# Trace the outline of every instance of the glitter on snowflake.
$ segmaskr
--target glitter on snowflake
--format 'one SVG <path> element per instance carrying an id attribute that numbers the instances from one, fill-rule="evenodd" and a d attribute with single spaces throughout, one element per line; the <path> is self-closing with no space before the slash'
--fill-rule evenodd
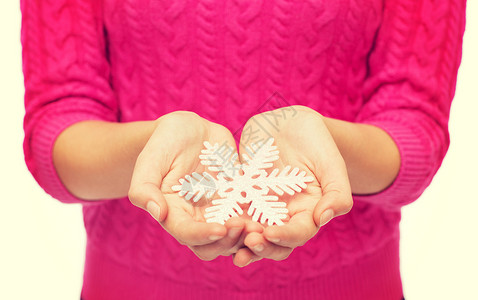
<path id="1" fill-rule="evenodd" d="M 208 170 L 217 173 L 217 179 L 206 171 L 201 174 L 195 172 L 178 180 L 180 184 L 172 186 L 172 190 L 177 192 L 187 200 L 198 201 L 203 197 L 210 200 L 216 192 L 219 198 L 212 200 L 212 206 L 205 209 L 206 222 L 215 222 L 223 224 L 230 218 L 244 214 L 240 204 L 250 204 L 247 213 L 255 221 L 259 221 L 263 224 L 267 221 L 269 225 L 283 225 L 283 221 L 287 216 L 288 210 L 285 203 L 277 200 L 285 193 L 292 195 L 299 193 L 307 187 L 307 182 L 312 182 L 314 178 L 310 176 L 306 176 L 306 172 L 295 168 L 291 170 L 291 166 L 286 166 L 281 172 L 276 167 L 269 175 L 265 169 L 272 167 L 274 161 L 279 159 L 277 147 L 273 145 L 275 139 L 271 138 L 264 142 L 255 143 L 245 149 L 251 155 L 243 154 L 243 164 L 238 164 L 238 156 L 232 147 L 225 145 L 219 146 L 219 144 L 211 145 L 208 141 L 204 142 L 205 147 L 199 156 L 202 165 L 207 166 Z M 277 195 L 268 195 L 270 189 Z"/>

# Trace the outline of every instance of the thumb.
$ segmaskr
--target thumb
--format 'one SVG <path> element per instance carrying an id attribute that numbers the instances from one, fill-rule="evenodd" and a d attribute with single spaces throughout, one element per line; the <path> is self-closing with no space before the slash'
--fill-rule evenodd
<path id="1" fill-rule="evenodd" d="M 166 174 L 172 161 L 167 159 L 166 153 L 169 145 L 162 143 L 163 139 L 164 133 L 158 130 L 159 126 L 152 135 L 137 158 L 133 171 L 128 196 L 132 204 L 149 212 L 158 222 L 162 222 L 166 218 L 168 211 L 168 206 L 163 194 L 160 189 L 163 178 L 163 174 Z"/>
<path id="2" fill-rule="evenodd" d="M 314 218 L 315 224 L 319 227 L 323 226 L 329 222 L 332 218 L 348 213 L 351 209 L 353 205 L 352 194 L 347 190 L 333 189 L 329 189 L 325 188 L 323 192 L 323 196 L 317 204 L 314 209 Z"/>
<path id="3" fill-rule="evenodd" d="M 148 182 L 144 182 L 137 185 L 132 185 L 129 191 L 128 196 L 130 200 L 134 205 L 143 209 L 149 212 L 153 218 L 160 222 L 161 222 L 167 217 L 168 207 L 163 194 L 156 185 Z"/>

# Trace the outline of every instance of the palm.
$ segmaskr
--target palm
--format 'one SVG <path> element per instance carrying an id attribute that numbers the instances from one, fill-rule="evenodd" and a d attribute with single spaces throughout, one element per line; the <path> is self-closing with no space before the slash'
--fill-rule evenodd
<path id="1" fill-rule="evenodd" d="M 198 140 L 191 143 L 185 152 L 178 155 L 177 160 L 173 162 L 173 169 L 170 170 L 163 179 L 161 187 L 161 191 L 164 195 L 168 206 L 169 212 L 168 221 L 177 223 L 186 219 L 192 219 L 197 222 L 206 222 L 205 216 L 207 207 L 212 207 L 212 200 L 219 198 L 216 192 L 212 198 L 202 196 L 193 190 L 189 193 L 194 196 L 198 195 L 198 199 L 194 200 L 195 196 L 188 199 L 176 190 L 173 190 L 174 186 L 179 187 L 178 182 L 184 178 L 186 174 L 202 174 L 206 172 L 217 178 L 217 172 L 213 172 L 201 163 L 199 155 L 203 149 L 203 141 Z"/>
<path id="2" fill-rule="evenodd" d="M 197 202 L 187 200 L 180 196 L 177 192 L 173 191 L 171 187 L 178 184 L 180 178 L 184 177 L 184 174 L 202 173 L 207 169 L 200 162 L 198 156 L 201 150 L 202 142 L 198 140 L 188 144 L 180 154 L 179 152 L 172 164 L 172 169 L 164 176 L 161 186 L 161 191 L 165 197 L 168 205 L 169 213 L 168 219 L 177 219 L 177 217 L 183 215 L 182 218 L 188 216 L 192 218 L 196 221 L 205 221 L 204 216 L 203 218 L 205 208 L 209 206 L 209 201 L 206 201 L 204 198 Z"/>
<path id="3" fill-rule="evenodd" d="M 243 251 L 236 256 L 235 263 L 241 265 L 243 261 L 248 261 L 251 257 L 255 260 L 265 257 L 277 260 L 285 259 L 292 251 L 296 247 L 304 244 L 317 233 L 319 226 L 317 215 L 319 210 L 319 217 L 326 208 L 335 207 L 345 211 L 336 210 L 336 214 L 344 213 L 352 207 L 348 203 L 342 205 L 335 195 L 346 195 L 350 193 L 350 188 L 344 162 L 330 134 L 317 113 L 307 108 L 296 107 L 297 111 L 296 115 L 273 125 L 269 123 L 262 122 L 262 127 L 250 130 L 258 132 L 258 138 L 268 138 L 267 133 L 272 133 L 279 152 L 280 159 L 273 166 L 281 169 L 288 165 L 299 168 L 315 178 L 301 193 L 281 196 L 280 201 L 286 202 L 290 218 L 284 226 L 270 226 L 264 229 L 263 234 L 251 233 L 245 238 L 245 243 L 253 252 Z M 253 127 L 263 120 L 259 114 L 253 122 L 248 122 Z M 241 147 L 240 152 L 245 150 Z M 242 144 L 247 144 L 244 140 Z"/>
<path id="4" fill-rule="evenodd" d="M 206 208 L 210 206 L 210 201 L 203 200 L 196 202 L 186 200 L 171 188 L 186 174 L 199 173 L 205 172 L 205 167 L 201 164 L 198 156 L 202 150 L 204 141 L 221 144 L 225 143 L 230 146 L 236 145 L 232 135 L 225 127 L 210 122 L 192 113 L 186 112 L 176 112 L 164 116 L 158 119 L 158 126 L 139 156 L 136 163 L 130 189 L 130 198 L 135 205 L 144 208 L 151 202 L 158 203 L 160 207 L 155 216 L 166 231 L 180 242 L 193 250 L 196 255 L 205 260 L 213 259 L 219 255 L 231 255 L 231 250 L 243 241 L 242 233 L 245 225 L 244 221 L 238 218 L 232 218 L 223 225 L 215 223 L 207 223 L 203 216 Z"/>
<path id="5" fill-rule="evenodd" d="M 297 167 L 301 170 L 306 171 L 307 174 L 314 175 L 314 181 L 307 184 L 307 188 L 300 193 L 295 194 L 291 196 L 286 194 L 283 195 L 280 200 L 286 202 L 289 210 L 289 214 L 291 218 L 300 213 L 305 212 L 312 213 L 315 207 L 322 195 L 322 189 L 313 172 L 313 167 L 308 160 L 303 154 L 305 152 L 309 152 L 304 149 L 305 145 L 302 145 L 300 150 L 297 146 L 301 144 L 294 140 L 286 140 L 280 135 L 275 136 L 275 137 L 276 142 L 280 147 L 279 160 L 275 162 L 274 167 L 281 169 L 288 165 L 293 167 Z"/>
<path id="6" fill-rule="evenodd" d="M 202 164 L 199 155 L 204 148 L 203 142 L 207 141 L 211 143 L 226 144 L 230 146 L 234 145 L 234 139 L 228 130 L 218 124 L 208 124 L 207 131 L 202 134 L 193 136 L 189 135 L 187 139 L 182 139 L 168 146 L 169 151 L 176 150 L 170 163 L 169 171 L 163 177 L 160 189 L 164 196 L 168 207 L 168 217 L 164 220 L 163 224 L 166 230 L 170 228 L 180 228 L 188 224 L 192 224 L 191 221 L 201 223 L 206 223 L 205 214 L 206 208 L 211 207 L 213 199 L 206 199 L 206 197 L 201 197 L 197 202 L 192 199 L 186 199 L 177 192 L 172 189 L 172 187 L 178 185 L 179 180 L 187 174 L 192 174 L 196 173 L 201 174 L 206 171 L 211 172 L 207 170 L 207 167 Z M 181 131 L 186 131 L 189 128 L 185 128 Z M 178 135 L 187 134 L 182 132 Z"/>

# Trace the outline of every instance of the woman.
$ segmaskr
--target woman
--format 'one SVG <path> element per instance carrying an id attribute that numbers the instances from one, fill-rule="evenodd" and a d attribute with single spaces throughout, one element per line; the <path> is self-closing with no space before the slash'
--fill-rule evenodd
<path id="1" fill-rule="evenodd" d="M 399 299 L 403 297 L 399 267 L 399 232 L 400 208 L 418 198 L 438 169 L 449 145 L 447 123 L 460 60 L 465 17 L 465 1 L 318 1 L 122 1 L 62 0 L 51 3 L 23 0 L 22 5 L 22 34 L 26 108 L 24 149 L 28 167 L 41 186 L 54 197 L 66 203 L 82 203 L 88 239 L 82 299 L 202 299 L 206 298 L 269 299 Z M 284 226 L 264 226 L 244 216 L 229 219 L 224 225 L 204 222 L 204 205 L 192 205 L 171 189 L 184 175 L 203 170 L 198 157 L 205 141 L 231 146 L 243 155 L 246 146 L 273 136 L 281 159 L 274 166 L 295 165 L 315 178 L 303 193 L 282 200 L 287 202 L 290 217 Z"/>

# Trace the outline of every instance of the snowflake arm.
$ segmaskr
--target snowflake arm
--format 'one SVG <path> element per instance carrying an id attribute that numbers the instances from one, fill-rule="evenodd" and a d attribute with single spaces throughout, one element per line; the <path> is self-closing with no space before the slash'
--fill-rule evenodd
<path id="1" fill-rule="evenodd" d="M 173 191 L 178 191 L 179 195 L 195 202 L 205 196 L 209 200 L 215 193 L 219 199 L 212 200 L 212 206 L 205 209 L 205 216 L 206 222 L 215 222 L 223 224 L 230 218 L 245 213 L 239 204 L 249 204 L 248 215 L 252 216 L 252 221 L 259 221 L 263 224 L 267 221 L 268 225 L 283 225 L 283 219 L 287 218 L 288 209 L 285 202 L 278 201 L 284 192 L 290 195 L 300 192 L 307 187 L 306 183 L 314 180 L 313 176 L 306 176 L 306 172 L 295 168 L 291 170 L 291 166 L 286 166 L 279 174 L 279 169 L 275 169 L 269 174 L 265 169 L 272 167 L 274 161 L 279 159 L 277 147 L 273 145 L 274 139 L 270 138 L 264 142 L 255 143 L 245 148 L 251 157 L 244 153 L 245 164 L 237 164 L 237 155 L 231 146 L 224 144 L 220 147 L 217 143 L 212 146 L 208 141 L 204 142 L 205 147 L 199 156 L 202 165 L 207 166 L 209 171 L 217 172 L 217 179 L 206 172 L 187 175 L 179 180 L 180 184 L 172 187 Z M 277 195 L 268 195 L 269 189 Z M 243 170 L 236 174 L 235 170 Z"/>
<path id="2" fill-rule="evenodd" d="M 254 143 L 249 146 L 246 146 L 246 152 L 250 154 L 251 156 L 244 154 L 242 156 L 247 165 L 246 168 L 253 170 L 262 170 L 273 166 L 272 162 L 273 162 L 279 159 L 277 147 L 272 145 L 274 138 L 269 138 L 267 141 L 263 142 Z"/>
<path id="3" fill-rule="evenodd" d="M 225 198 L 217 199 L 212 201 L 212 206 L 205 209 L 205 213 L 204 217 L 206 218 L 206 223 L 216 222 L 221 224 L 225 224 L 225 221 L 232 217 L 236 217 L 243 214 L 243 211 L 236 200 L 232 197 L 227 197 Z"/>
<path id="4" fill-rule="evenodd" d="M 306 172 L 304 171 L 299 172 L 299 168 L 294 168 L 290 172 L 291 166 L 287 165 L 279 174 L 279 169 L 275 169 L 265 178 L 261 179 L 261 184 L 263 188 L 269 188 L 281 197 L 284 193 L 284 192 L 290 195 L 294 195 L 297 191 L 299 194 L 302 190 L 308 188 L 306 183 L 311 182 L 315 179 L 311 176 L 306 176 Z"/>
<path id="5" fill-rule="evenodd" d="M 248 215 L 252 216 L 252 221 L 259 221 L 263 224 L 267 221 L 269 225 L 277 224 L 278 225 L 282 225 L 284 224 L 282 220 L 287 217 L 288 210 L 286 207 L 286 203 L 278 201 L 278 197 L 274 195 L 260 195 L 252 200 L 251 204 L 248 210 Z"/>
<path id="6" fill-rule="evenodd" d="M 179 196 L 183 197 L 187 200 L 191 200 L 194 195 L 193 201 L 196 202 L 204 196 L 208 199 L 217 191 L 218 183 L 216 179 L 206 172 L 203 172 L 202 175 L 196 172 L 195 172 L 190 175 L 186 175 L 184 180 L 183 178 L 179 179 L 180 185 L 175 185 L 171 187 L 173 191 L 179 192 Z"/>
<path id="7" fill-rule="evenodd" d="M 221 172 L 226 174 L 231 177 L 231 175 L 226 172 L 232 168 L 230 167 L 236 165 L 238 156 L 237 153 L 234 153 L 234 148 L 224 144 L 219 146 L 218 142 L 213 145 L 206 141 L 203 143 L 206 148 L 200 151 L 202 154 L 198 156 L 201 160 L 201 164 L 206 166 L 210 171 L 217 172 Z"/>

